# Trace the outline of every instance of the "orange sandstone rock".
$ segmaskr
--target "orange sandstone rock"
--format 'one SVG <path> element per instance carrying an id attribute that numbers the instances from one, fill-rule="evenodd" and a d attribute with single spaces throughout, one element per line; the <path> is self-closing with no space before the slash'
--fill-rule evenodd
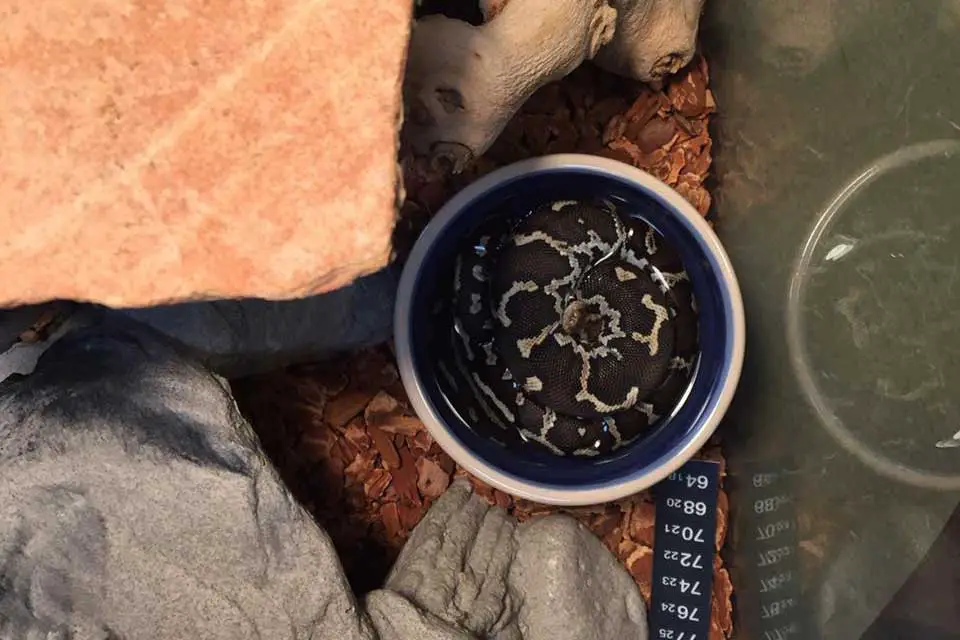
<path id="1" fill-rule="evenodd" d="M 334 289 L 387 263 L 398 195 L 397 132 L 401 110 L 400 90 L 412 3 L 320 0 L 212 0 L 208 2 L 125 0 L 9 0 L 0 12 L 0 227 L 0 305 L 67 297 L 124 306 L 192 299 L 250 296 L 284 299 Z"/>

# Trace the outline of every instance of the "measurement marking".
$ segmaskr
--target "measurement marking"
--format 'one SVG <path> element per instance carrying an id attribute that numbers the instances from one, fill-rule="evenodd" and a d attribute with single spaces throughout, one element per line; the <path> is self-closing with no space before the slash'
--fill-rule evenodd
<path id="1" fill-rule="evenodd" d="M 709 631 L 714 549 L 717 512 L 717 493 L 719 482 L 719 464 L 707 461 L 691 461 L 656 487 L 657 507 L 655 536 L 654 575 L 650 621 L 651 637 L 663 640 L 707 640 Z"/>

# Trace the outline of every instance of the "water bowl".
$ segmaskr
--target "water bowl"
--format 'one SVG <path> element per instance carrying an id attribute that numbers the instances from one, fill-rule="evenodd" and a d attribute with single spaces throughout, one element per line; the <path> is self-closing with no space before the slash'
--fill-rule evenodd
<path id="1" fill-rule="evenodd" d="M 459 464 L 485 482 L 515 496 L 553 505 L 585 505 L 612 501 L 651 487 L 684 464 L 708 441 L 731 402 L 740 374 L 744 353 L 744 315 L 739 287 L 729 259 L 712 229 L 697 211 L 670 187 L 649 174 L 618 161 L 589 155 L 566 154 L 541 157 L 510 165 L 485 176 L 456 195 L 437 213 L 416 242 L 401 276 L 395 315 L 395 342 L 400 373 L 413 407 L 439 445 Z M 493 425 L 464 404 L 452 389 L 466 388 L 472 371 L 451 359 L 455 322 L 450 302 L 457 257 L 484 226 L 510 228 L 534 210 L 559 201 L 610 203 L 620 213 L 645 224 L 680 257 L 695 302 L 698 340 L 695 362 L 674 407 L 660 415 L 648 430 L 628 444 L 599 455 L 559 455 L 528 443 L 518 430 Z"/>

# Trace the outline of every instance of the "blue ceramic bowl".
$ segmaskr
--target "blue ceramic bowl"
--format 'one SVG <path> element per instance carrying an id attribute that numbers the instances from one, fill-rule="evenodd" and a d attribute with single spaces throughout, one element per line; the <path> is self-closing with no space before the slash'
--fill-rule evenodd
<path id="1" fill-rule="evenodd" d="M 572 154 L 547 156 L 513 164 L 485 176 L 455 196 L 437 214 L 418 239 L 401 276 L 395 315 L 396 353 L 404 385 L 415 410 L 439 445 L 458 463 L 484 481 L 508 493 L 546 504 L 578 505 L 608 502 L 640 491 L 660 481 L 693 456 L 714 431 L 730 403 L 740 375 L 744 351 L 744 316 L 740 291 L 730 262 L 713 230 L 687 201 L 661 181 L 624 163 L 594 156 Z M 528 447 L 505 446 L 470 426 L 451 403 L 438 368 L 437 339 L 449 333 L 449 326 L 439 326 L 435 310 L 438 298 L 450 294 L 445 286 L 461 243 L 485 217 L 505 209 L 525 211 L 549 201 L 564 199 L 595 199 L 600 197 L 622 202 L 661 233 L 680 254 L 692 284 L 698 305 L 701 355 L 692 383 L 676 411 L 659 422 L 649 434 L 608 456 L 596 458 L 559 457 Z"/>

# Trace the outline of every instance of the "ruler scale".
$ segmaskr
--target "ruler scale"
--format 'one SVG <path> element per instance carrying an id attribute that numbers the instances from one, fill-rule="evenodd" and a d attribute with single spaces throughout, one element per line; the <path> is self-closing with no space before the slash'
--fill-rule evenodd
<path id="1" fill-rule="evenodd" d="M 692 460 L 655 487 L 656 503 L 653 574 L 650 620 L 651 638 L 659 640 L 707 640 L 710 628 L 711 602 L 719 478 L 719 464 L 711 461 Z"/>

